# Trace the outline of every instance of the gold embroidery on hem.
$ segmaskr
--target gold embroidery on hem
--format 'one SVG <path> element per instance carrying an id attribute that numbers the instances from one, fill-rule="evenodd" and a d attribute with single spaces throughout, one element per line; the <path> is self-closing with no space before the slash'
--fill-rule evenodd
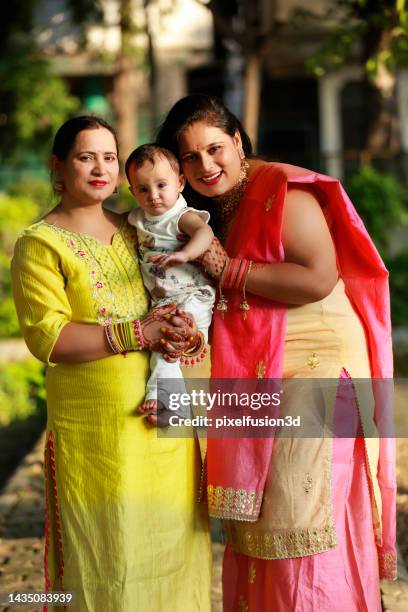
<path id="1" fill-rule="evenodd" d="M 248 612 L 249 610 L 248 604 L 246 600 L 243 596 L 240 596 L 239 604 L 239 608 L 240 612 Z"/>
<path id="2" fill-rule="evenodd" d="M 305 493 L 307 494 L 311 491 L 313 482 L 313 480 L 310 474 L 306 474 L 306 475 L 302 483 Z"/>
<path id="3" fill-rule="evenodd" d="M 241 489 L 225 488 L 221 486 L 214 487 L 213 485 L 208 485 L 207 490 L 208 506 L 210 516 L 218 518 L 253 521 L 258 518 L 262 500 L 262 494 L 255 491 L 248 491 Z"/>
<path id="4" fill-rule="evenodd" d="M 251 560 L 249 564 L 248 573 L 248 580 L 250 584 L 254 584 L 254 583 L 256 579 L 256 569 L 255 564 L 253 560 Z"/>
<path id="5" fill-rule="evenodd" d="M 326 551 L 335 547 L 337 543 L 335 531 L 332 526 L 328 526 L 321 528 L 311 528 L 297 531 L 283 532 L 278 533 L 266 532 L 257 534 L 247 531 L 238 535 L 233 533 L 233 526 L 229 526 L 228 530 L 228 538 L 236 552 L 257 558 L 268 560 L 302 557 Z"/>
<path id="6" fill-rule="evenodd" d="M 381 579 L 396 580 L 398 576 L 397 567 L 397 557 L 395 553 L 391 552 L 379 552 L 379 574 Z"/>
<path id="7" fill-rule="evenodd" d="M 256 374 L 258 379 L 260 379 L 264 378 L 266 370 L 265 365 L 263 361 L 259 361 L 256 366 Z"/>
<path id="8" fill-rule="evenodd" d="M 359 422 L 363 433 L 364 449 L 366 473 L 369 486 L 375 538 L 377 546 L 381 545 L 382 539 L 382 524 L 378 509 L 377 501 L 375 495 L 373 482 L 375 478 L 375 472 L 372 467 L 367 445 L 366 438 L 371 436 L 367 434 L 365 428 L 365 422 L 363 418 L 359 399 L 359 395 L 353 379 L 350 373 L 343 367 L 342 369 L 351 383 L 358 414 Z M 393 553 L 382 553 L 385 554 L 389 554 L 393 555 Z M 395 574 L 397 574 L 397 570 L 395 568 Z M 381 559 L 380 561 L 380 569 L 381 567 Z"/>

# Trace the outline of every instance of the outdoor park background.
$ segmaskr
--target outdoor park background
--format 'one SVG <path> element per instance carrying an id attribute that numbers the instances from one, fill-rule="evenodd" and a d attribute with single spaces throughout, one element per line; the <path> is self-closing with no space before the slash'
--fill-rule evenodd
<path id="1" fill-rule="evenodd" d="M 29 357 L 21 340 L 11 295 L 9 267 L 15 241 L 20 231 L 56 204 L 49 181 L 48 158 L 53 135 L 61 123 L 74 114 L 101 114 L 117 127 L 122 162 L 136 145 L 153 139 L 163 115 L 178 98 L 188 93 L 205 92 L 220 96 L 240 118 L 262 157 L 309 167 L 341 178 L 390 271 L 396 371 L 400 378 L 408 373 L 408 225 L 407 202 L 408 164 L 408 13 L 402 0 L 21 0 L 3 4 L 0 30 L 0 488 L 6 486 L 0 494 L 0 578 L 5 580 L 0 592 L 12 587 L 9 548 L 13 540 L 41 537 L 41 518 L 34 532 L 16 522 L 10 532 L 10 517 L 24 495 L 24 486 L 10 495 L 10 476 L 41 434 L 45 420 L 44 367 Z M 400 439 L 398 518 L 401 554 L 408 563 L 408 477 L 402 468 L 408 458 L 408 441 Z M 122 211 L 134 205 L 124 183 L 110 204 Z M 406 408 L 407 387 L 402 384 L 397 389 L 399 422 L 407 425 Z M 33 478 L 40 477 L 38 458 Z"/>

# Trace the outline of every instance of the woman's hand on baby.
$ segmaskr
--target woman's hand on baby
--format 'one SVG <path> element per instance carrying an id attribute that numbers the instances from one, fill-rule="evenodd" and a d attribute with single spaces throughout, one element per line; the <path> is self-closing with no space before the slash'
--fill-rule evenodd
<path id="1" fill-rule="evenodd" d="M 140 320 L 140 324 L 144 346 L 150 350 L 161 351 L 165 359 L 170 362 L 175 362 L 181 355 L 183 351 L 190 347 L 197 335 L 197 328 L 194 320 L 192 316 L 177 308 L 175 304 L 169 304 L 169 305 L 153 308 L 144 318 Z"/>
<path id="2" fill-rule="evenodd" d="M 181 250 L 176 252 L 164 255 L 151 256 L 149 260 L 156 265 L 164 268 L 182 264 L 188 262 L 189 260 L 188 254 Z"/>
<path id="3" fill-rule="evenodd" d="M 176 309 L 175 313 L 166 315 L 166 320 L 170 325 L 162 328 L 164 338 L 161 342 L 163 349 L 165 359 L 170 362 L 173 362 L 180 358 L 181 354 L 193 345 L 197 337 L 197 327 L 191 314 L 180 309 Z"/>

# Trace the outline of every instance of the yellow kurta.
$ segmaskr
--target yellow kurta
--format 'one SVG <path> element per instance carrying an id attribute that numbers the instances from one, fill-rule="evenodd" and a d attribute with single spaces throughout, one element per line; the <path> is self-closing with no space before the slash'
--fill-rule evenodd
<path id="1" fill-rule="evenodd" d="M 73 612 L 135 612 L 146 610 L 157 612 L 210 612 L 210 539 L 203 510 L 196 502 L 198 486 L 194 440 L 158 438 L 156 430 L 148 427 L 134 409 L 143 401 L 149 369 L 149 357 L 145 351 L 110 357 L 82 364 L 50 364 L 50 354 L 62 328 L 68 321 L 102 325 L 108 318 L 113 322 L 141 317 L 148 310 L 148 297 L 142 284 L 134 248 L 134 230 L 124 221 L 108 247 L 90 236 L 64 230 L 41 221 L 28 228 L 17 242 L 12 267 L 14 296 L 23 334 L 32 353 L 48 365 L 46 379 L 48 404 L 47 441 L 45 456 L 47 515 L 45 565 L 46 584 L 51 591 L 73 591 L 74 603 L 68 608 Z"/>

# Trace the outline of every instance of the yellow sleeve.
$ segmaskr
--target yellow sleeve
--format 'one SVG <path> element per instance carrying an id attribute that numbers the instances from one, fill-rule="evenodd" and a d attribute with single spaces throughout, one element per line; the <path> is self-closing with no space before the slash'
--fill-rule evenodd
<path id="1" fill-rule="evenodd" d="M 22 333 L 28 347 L 32 354 L 40 360 L 53 366 L 49 359 L 55 344 L 64 325 L 71 321 L 71 308 L 65 290 L 65 280 L 61 268 L 59 255 L 49 243 L 31 236 L 23 236 L 17 241 L 11 265 L 12 284 L 14 300 Z"/>

